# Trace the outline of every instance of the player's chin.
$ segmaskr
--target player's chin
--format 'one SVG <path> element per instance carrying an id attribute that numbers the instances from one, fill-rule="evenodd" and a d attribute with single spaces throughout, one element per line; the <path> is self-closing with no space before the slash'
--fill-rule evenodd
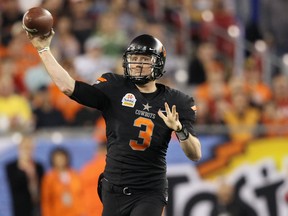
<path id="1" fill-rule="evenodd" d="M 144 77 L 149 76 L 149 73 L 137 72 L 132 72 L 131 75 L 133 78 L 140 78 Z"/>
<path id="2" fill-rule="evenodd" d="M 135 79 L 138 79 L 143 77 L 143 75 L 139 74 L 133 74 L 131 77 Z"/>

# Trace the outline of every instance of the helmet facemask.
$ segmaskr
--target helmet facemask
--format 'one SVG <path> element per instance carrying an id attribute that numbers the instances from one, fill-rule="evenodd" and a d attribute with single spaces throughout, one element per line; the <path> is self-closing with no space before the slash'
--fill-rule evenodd
<path id="1" fill-rule="evenodd" d="M 158 78 L 155 74 L 155 69 L 157 66 L 156 64 L 157 58 L 155 55 L 151 55 L 131 54 L 127 54 L 124 58 L 124 63 L 123 63 L 125 70 L 125 76 L 129 78 L 131 80 L 136 84 L 145 84 Z"/>

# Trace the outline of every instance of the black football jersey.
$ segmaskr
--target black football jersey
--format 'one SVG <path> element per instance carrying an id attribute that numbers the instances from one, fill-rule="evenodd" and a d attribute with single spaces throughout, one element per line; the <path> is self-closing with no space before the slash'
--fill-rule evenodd
<path id="1" fill-rule="evenodd" d="M 185 125 L 190 133 L 195 135 L 193 127 L 195 120 L 195 108 L 194 99 L 178 91 L 161 84 L 157 84 L 157 94 L 153 97 L 148 97 L 141 93 L 133 83 L 122 76 L 111 73 L 107 73 L 102 75 L 93 86 L 76 81 L 75 88 L 71 98 L 84 105 L 96 108 L 102 111 L 103 116 L 106 122 L 107 148 L 107 153 L 106 166 L 104 175 L 108 180 L 114 184 L 139 189 L 147 189 L 156 188 L 161 189 L 166 187 L 166 154 L 172 131 L 157 114 L 158 110 L 165 112 L 164 102 L 168 102 L 170 108 L 175 104 L 181 123 Z"/>

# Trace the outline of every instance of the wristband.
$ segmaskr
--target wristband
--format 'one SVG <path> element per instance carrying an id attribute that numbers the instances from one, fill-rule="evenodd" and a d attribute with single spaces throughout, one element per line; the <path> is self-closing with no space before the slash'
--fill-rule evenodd
<path id="1" fill-rule="evenodd" d="M 39 50 L 38 51 L 39 55 L 40 54 L 46 51 L 50 50 L 50 48 L 49 47 L 45 47 Z"/>
<path id="2" fill-rule="evenodd" d="M 188 139 L 189 137 L 189 133 L 186 127 L 183 125 L 181 130 L 177 131 L 175 131 L 177 137 L 180 141 L 184 141 Z"/>

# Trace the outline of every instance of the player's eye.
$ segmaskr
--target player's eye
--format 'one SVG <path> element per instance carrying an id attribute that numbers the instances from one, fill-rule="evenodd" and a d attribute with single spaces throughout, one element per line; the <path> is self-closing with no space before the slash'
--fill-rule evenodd
<path id="1" fill-rule="evenodd" d="M 127 60 L 128 58 L 128 61 L 137 61 L 138 57 L 136 56 L 128 56 Z"/>
<path id="2" fill-rule="evenodd" d="M 149 57 L 143 57 L 142 61 L 146 62 L 150 62 L 151 60 L 151 58 Z"/>
<path id="3" fill-rule="evenodd" d="M 136 56 L 128 56 L 127 59 L 129 62 L 143 62 L 148 63 L 146 62 L 150 63 L 152 62 L 152 58 L 149 56 L 140 56 L 134 55 Z"/>

